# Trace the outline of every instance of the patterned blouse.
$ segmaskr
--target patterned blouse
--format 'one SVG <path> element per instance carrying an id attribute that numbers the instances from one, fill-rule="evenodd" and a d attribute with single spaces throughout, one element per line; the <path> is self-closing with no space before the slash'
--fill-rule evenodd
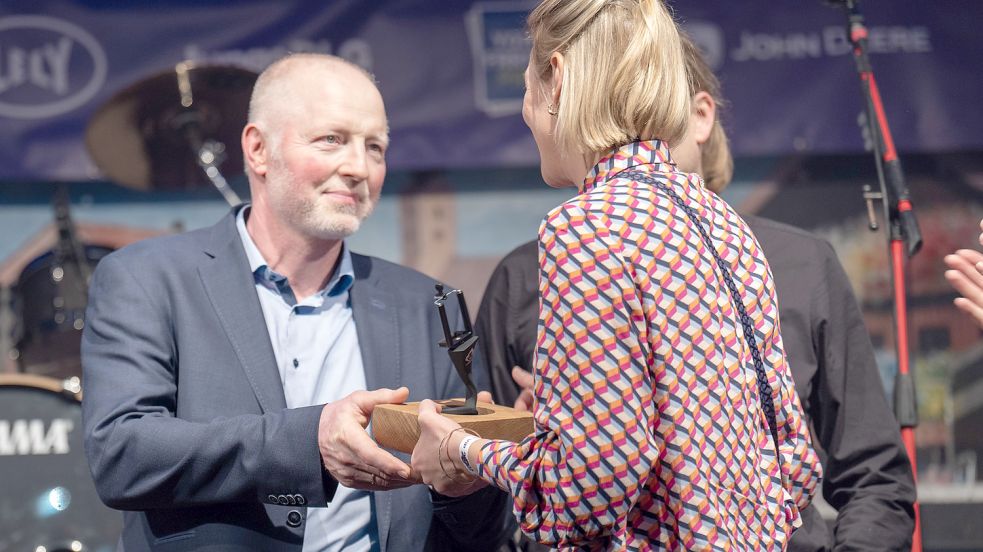
<path id="1" fill-rule="evenodd" d="M 763 550 L 784 548 L 803 507 L 808 504 L 822 476 L 784 356 L 770 269 L 752 233 L 726 203 L 704 188 L 698 176 L 677 172 L 665 145 L 657 140 L 629 143 L 600 160 L 586 179 L 580 194 L 550 212 L 540 228 L 540 306 L 535 381 L 535 432 L 520 443 L 492 440 L 480 449 L 479 475 L 514 495 L 514 512 L 524 533 L 554 547 L 612 550 Z M 781 455 L 776 455 L 774 442 L 761 407 L 752 359 L 732 298 L 712 255 L 683 211 L 659 188 L 623 177 L 627 169 L 648 173 L 661 180 L 698 211 L 722 260 L 728 265 L 754 327 L 775 404 Z"/>

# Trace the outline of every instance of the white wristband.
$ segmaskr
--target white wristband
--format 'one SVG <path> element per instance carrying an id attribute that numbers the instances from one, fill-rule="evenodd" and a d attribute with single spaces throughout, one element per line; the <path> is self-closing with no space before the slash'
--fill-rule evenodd
<path id="1" fill-rule="evenodd" d="M 471 444 L 478 440 L 478 438 L 472 435 L 468 435 L 461 440 L 459 447 L 459 454 L 463 464 L 470 473 L 477 475 L 477 471 L 471 464 L 468 455 L 468 451 Z"/>

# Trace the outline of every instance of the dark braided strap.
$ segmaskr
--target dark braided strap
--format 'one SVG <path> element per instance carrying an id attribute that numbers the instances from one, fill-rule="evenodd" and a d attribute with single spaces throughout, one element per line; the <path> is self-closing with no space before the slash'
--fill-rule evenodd
<path id="1" fill-rule="evenodd" d="M 678 194 L 661 180 L 657 179 L 646 173 L 638 171 L 626 171 L 617 176 L 655 186 L 666 194 L 682 209 L 699 232 L 705 244 L 712 254 L 731 294 L 734 303 L 739 313 L 741 323 L 746 341 L 751 350 L 762 409 L 765 414 L 777 453 L 779 453 L 779 443 L 775 410 L 772 395 L 772 390 L 768 382 L 760 352 L 756 342 L 753 323 L 747 312 L 729 269 L 722 260 L 712 242 L 704 223 L 696 209 L 685 204 Z"/>

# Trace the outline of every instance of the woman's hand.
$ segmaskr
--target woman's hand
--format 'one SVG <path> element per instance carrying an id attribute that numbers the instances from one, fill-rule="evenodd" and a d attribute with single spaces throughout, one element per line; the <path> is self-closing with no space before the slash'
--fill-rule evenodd
<path id="1" fill-rule="evenodd" d="M 459 424 L 440 414 L 440 405 L 430 400 L 424 400 L 419 405 L 418 418 L 421 434 L 412 454 L 411 463 L 413 469 L 432 490 L 442 495 L 455 497 L 470 494 L 486 486 L 488 483 L 476 477 L 467 470 L 460 458 L 459 449 L 461 440 L 467 436 L 466 432 L 453 430 L 461 428 Z M 450 438 L 445 440 L 449 434 Z"/>

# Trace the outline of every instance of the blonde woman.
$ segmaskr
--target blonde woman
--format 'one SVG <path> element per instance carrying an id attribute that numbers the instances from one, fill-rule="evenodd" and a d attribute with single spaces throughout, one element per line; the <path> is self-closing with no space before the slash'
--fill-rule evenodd
<path id="1" fill-rule="evenodd" d="M 764 257 L 745 223 L 694 176 L 677 171 L 667 149 L 684 135 L 690 112 L 690 96 L 678 31 L 664 5 L 656 0 L 545 0 L 528 17 L 532 46 L 522 114 L 538 145 L 543 178 L 551 187 L 576 186 L 579 194 L 550 213 L 540 228 L 540 306 L 534 390 L 535 432 L 520 443 L 489 440 L 466 433 L 425 400 L 419 417 L 422 433 L 411 462 L 424 481 L 441 494 L 456 495 L 490 482 L 512 494 L 519 526 L 534 539 L 559 548 L 760 550 L 783 548 L 821 477 L 784 357 L 772 282 Z"/>

